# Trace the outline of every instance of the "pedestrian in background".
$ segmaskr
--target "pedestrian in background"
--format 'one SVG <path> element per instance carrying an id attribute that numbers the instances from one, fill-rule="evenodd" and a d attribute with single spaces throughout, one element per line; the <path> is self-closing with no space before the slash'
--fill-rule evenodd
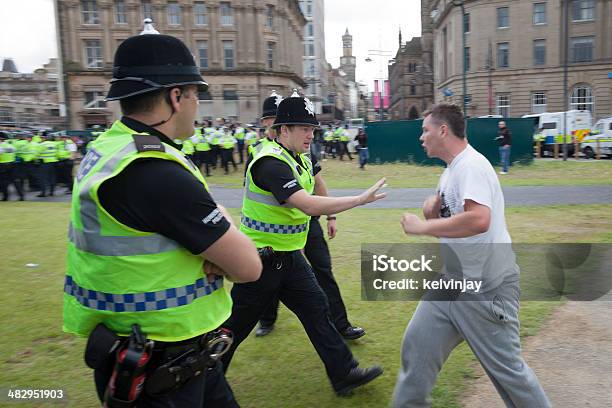
<path id="1" fill-rule="evenodd" d="M 358 144 L 357 149 L 358 147 L 359 159 L 360 169 L 365 170 L 365 166 L 369 158 L 369 153 L 367 143 L 367 136 L 364 129 L 360 128 L 357 134 L 354 139 Z"/>
<path id="2" fill-rule="evenodd" d="M 508 174 L 509 169 L 511 148 L 512 140 L 511 132 L 506 126 L 506 121 L 500 121 L 498 125 L 499 127 L 498 135 L 496 139 L 498 143 L 499 147 L 500 157 L 500 161 L 502 166 L 502 170 L 499 174 L 503 175 Z"/>

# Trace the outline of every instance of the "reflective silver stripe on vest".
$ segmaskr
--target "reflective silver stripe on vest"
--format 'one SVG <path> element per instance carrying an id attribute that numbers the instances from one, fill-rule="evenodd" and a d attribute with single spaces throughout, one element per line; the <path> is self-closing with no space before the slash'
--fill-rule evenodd
<path id="1" fill-rule="evenodd" d="M 154 234 L 146 236 L 103 236 L 98 218 L 98 207 L 90 195 L 90 191 L 93 185 L 111 175 L 123 158 L 127 155 L 137 150 L 133 140 L 106 161 L 98 172 L 92 175 L 81 189 L 80 200 L 80 213 L 83 230 L 79 231 L 70 224 L 69 229 L 69 239 L 78 249 L 98 255 L 107 256 L 125 256 L 154 254 L 174 250 L 180 247 L 176 242 L 159 234 Z M 196 167 L 181 154 L 167 147 L 166 152 L 192 168 Z"/>
<path id="2" fill-rule="evenodd" d="M 243 215 L 241 219 L 241 224 L 251 229 L 262 232 L 280 234 L 298 234 L 306 231 L 308 227 L 309 223 L 307 223 L 297 225 L 293 225 L 271 224 L 252 219 Z"/>
<path id="3" fill-rule="evenodd" d="M 185 286 L 160 290 L 153 292 L 122 294 L 114 294 L 86 289 L 78 285 L 71 276 L 66 276 L 64 290 L 69 296 L 73 296 L 83 306 L 102 311 L 121 312 L 144 312 L 157 311 L 191 304 L 195 299 L 212 294 L 218 289 L 223 288 L 223 277 L 217 277 L 214 282 L 209 283 L 206 278 L 199 278 L 193 283 Z"/>
<path id="4" fill-rule="evenodd" d="M 253 201 L 267 205 L 292 209 L 295 207 L 288 203 L 280 204 L 273 195 L 268 195 L 252 191 L 250 188 L 251 182 L 249 177 L 247 177 L 246 180 L 245 192 L 245 196 L 252 201 Z"/>
<path id="5" fill-rule="evenodd" d="M 158 234 L 138 237 L 116 236 L 103 236 L 93 233 L 76 230 L 71 223 L 69 226 L 69 240 L 80 250 L 102 256 L 124 256 L 154 254 L 170 251 L 180 248 L 180 245 L 176 242 Z"/>

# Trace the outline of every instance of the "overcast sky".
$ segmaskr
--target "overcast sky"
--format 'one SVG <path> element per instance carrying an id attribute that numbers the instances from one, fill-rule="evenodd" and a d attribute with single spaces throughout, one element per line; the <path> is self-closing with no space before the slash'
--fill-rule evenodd
<path id="1" fill-rule="evenodd" d="M 366 82 L 371 89 L 373 79 L 380 76 L 387 77 L 387 61 L 395 55 L 398 45 L 398 31 L 401 27 L 404 42 L 415 36 L 420 36 L 420 0 L 325 0 L 325 18 L 326 60 L 336 68 L 339 64 L 339 59 L 342 54 L 342 37 L 347 27 L 353 38 L 353 55 L 357 57 L 357 81 Z M 19 72 L 31 72 L 45 63 L 51 58 L 57 56 L 55 25 L 53 13 L 53 0 L 0 0 L 0 58 L 13 57 Z M 373 62 L 364 62 L 370 50 L 386 50 L 390 56 L 380 57 L 372 55 Z"/>

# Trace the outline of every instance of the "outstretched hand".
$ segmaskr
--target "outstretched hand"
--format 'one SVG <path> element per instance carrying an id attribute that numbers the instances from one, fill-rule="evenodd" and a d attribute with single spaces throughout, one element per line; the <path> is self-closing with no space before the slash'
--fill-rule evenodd
<path id="1" fill-rule="evenodd" d="M 387 186 L 385 185 L 386 178 L 382 178 L 367 190 L 363 192 L 360 196 L 360 205 L 367 204 L 381 199 L 386 197 L 387 193 L 383 192 L 378 193 L 380 189 Z"/>

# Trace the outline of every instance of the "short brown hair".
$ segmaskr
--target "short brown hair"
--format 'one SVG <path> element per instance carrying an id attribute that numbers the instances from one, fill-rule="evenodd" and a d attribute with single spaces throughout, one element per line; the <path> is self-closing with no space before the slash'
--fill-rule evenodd
<path id="1" fill-rule="evenodd" d="M 426 111 L 423 115 L 423 117 L 431 116 L 435 123 L 439 124 L 443 123 L 447 124 L 453 134 L 461 139 L 465 138 L 465 121 L 463 117 L 463 113 L 461 109 L 458 105 L 445 103 L 437 104 L 430 110 Z"/>

